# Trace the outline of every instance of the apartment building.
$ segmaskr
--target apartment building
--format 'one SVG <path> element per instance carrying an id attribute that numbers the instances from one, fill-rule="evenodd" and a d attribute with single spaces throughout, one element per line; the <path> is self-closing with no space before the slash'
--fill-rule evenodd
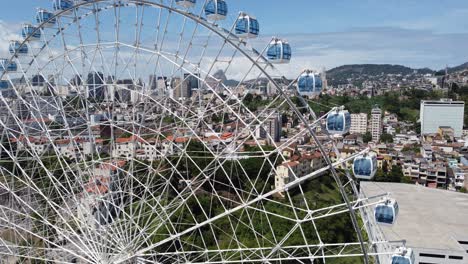
<path id="1" fill-rule="evenodd" d="M 368 121 L 368 117 L 366 113 L 359 113 L 355 114 L 351 114 L 351 122 L 350 133 L 353 134 L 365 134 L 367 131 Z"/>

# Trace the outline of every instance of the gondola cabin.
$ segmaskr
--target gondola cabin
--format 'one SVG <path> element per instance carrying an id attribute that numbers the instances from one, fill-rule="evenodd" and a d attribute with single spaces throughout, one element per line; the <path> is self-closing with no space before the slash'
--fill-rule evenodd
<path id="1" fill-rule="evenodd" d="M 334 135 L 342 135 L 348 133 L 350 129 L 351 123 L 351 118 L 350 113 L 346 110 L 336 110 L 331 112 L 327 115 L 326 125 L 327 132 Z"/>
<path id="2" fill-rule="evenodd" d="M 6 80 L 0 80 L 0 89 L 6 89 L 10 88 L 10 85 L 8 81 Z"/>
<path id="3" fill-rule="evenodd" d="M 12 72 L 16 72 L 18 68 L 17 64 L 14 62 L 9 62 L 9 60 L 7 59 L 0 59 L 0 72 L 5 72 L 3 71 Z"/>
<path id="4" fill-rule="evenodd" d="M 377 171 L 377 155 L 373 152 L 371 152 L 366 154 L 357 156 L 354 160 L 353 163 L 353 174 L 354 174 L 356 178 L 366 180 L 372 180 L 374 177 Z"/>
<path id="5" fill-rule="evenodd" d="M 257 19 L 242 12 L 241 12 L 238 19 L 236 23 L 235 31 L 237 35 L 241 38 L 247 39 L 248 38 L 254 38 L 258 37 L 259 33 L 259 23 Z"/>
<path id="6" fill-rule="evenodd" d="M 226 18 L 228 11 L 227 3 L 223 0 L 209 0 L 205 7 L 205 14 L 208 20 L 215 21 L 223 20 Z"/>
<path id="7" fill-rule="evenodd" d="M 399 211 L 399 206 L 396 200 L 392 199 L 386 199 L 380 203 L 376 205 L 374 212 L 375 219 L 377 223 L 390 225 L 394 224 L 397 218 Z"/>
<path id="8" fill-rule="evenodd" d="M 22 43 L 18 41 L 11 41 L 9 46 L 9 50 L 10 54 L 15 55 L 13 54 L 20 55 L 24 55 L 28 54 L 28 46 L 25 44 L 22 45 Z"/>
<path id="9" fill-rule="evenodd" d="M 39 40 L 41 37 L 41 31 L 36 27 L 30 24 L 24 24 L 22 28 L 22 36 L 24 39 L 28 39 L 30 41 Z"/>
<path id="10" fill-rule="evenodd" d="M 37 12 L 36 16 L 36 20 L 38 24 L 40 24 L 44 27 L 51 27 L 55 26 L 57 20 L 56 19 L 54 16 L 54 14 L 44 9 L 39 9 Z"/>
<path id="11" fill-rule="evenodd" d="M 196 4 L 196 0 L 175 0 L 176 4 L 184 8 L 191 8 L 195 6 Z"/>
<path id="12" fill-rule="evenodd" d="M 309 70 L 305 70 L 298 79 L 297 84 L 297 88 L 298 92 L 301 96 L 305 96 L 310 97 L 317 96 L 321 93 L 323 85 L 322 81 L 319 75 Z"/>
<path id="13" fill-rule="evenodd" d="M 403 247 L 398 247 L 395 252 L 392 256 L 392 264 L 415 264 L 415 257 L 414 253 L 412 249 Z"/>
<path id="14" fill-rule="evenodd" d="M 59 12 L 66 11 L 66 13 L 67 13 L 71 12 L 71 8 L 75 5 L 74 4 L 72 0 L 54 0 L 53 3 L 53 7 L 56 12 Z"/>
<path id="15" fill-rule="evenodd" d="M 290 62 L 292 54 L 290 45 L 287 41 L 274 38 L 270 43 L 267 49 L 267 57 L 269 61 L 270 62 L 274 64 L 285 64 Z M 302 90 L 306 90 L 308 89 L 304 89 Z M 321 86 L 320 89 L 321 91 Z"/>

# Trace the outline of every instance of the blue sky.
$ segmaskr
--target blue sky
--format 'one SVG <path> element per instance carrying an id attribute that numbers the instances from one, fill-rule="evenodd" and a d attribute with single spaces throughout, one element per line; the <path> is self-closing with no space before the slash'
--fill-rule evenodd
<path id="1" fill-rule="evenodd" d="M 324 1 L 302 0 L 228 0 L 231 13 L 243 10 L 255 15 L 260 21 L 262 34 L 267 38 L 276 35 L 287 38 L 292 44 L 295 57 L 293 68 L 304 68 L 312 63 L 316 68 L 323 67 L 330 68 L 345 64 L 358 63 L 381 63 L 402 64 L 413 67 L 430 67 L 436 69 L 442 68 L 446 65 L 457 65 L 468 61 L 468 1 L 464 0 L 328 0 Z M 0 31 L 3 35 L 17 24 L 32 20 L 36 7 L 51 7 L 50 0 L 18 0 L 5 2 L 0 10 Z"/>

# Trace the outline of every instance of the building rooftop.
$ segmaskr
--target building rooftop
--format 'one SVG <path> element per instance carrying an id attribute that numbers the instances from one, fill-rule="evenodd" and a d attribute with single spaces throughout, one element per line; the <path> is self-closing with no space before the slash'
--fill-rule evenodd
<path id="1" fill-rule="evenodd" d="M 368 196 L 380 194 L 387 192 L 391 193 L 391 197 L 397 200 L 400 208 L 400 212 L 396 222 L 393 226 L 382 226 L 382 230 L 389 241 L 406 239 L 408 246 L 413 248 L 428 249 L 433 249 L 442 252 L 452 252 L 467 256 L 468 250 L 467 245 L 460 244 L 458 241 L 468 241 L 468 195 L 466 194 L 436 189 L 432 189 L 416 185 L 393 183 L 361 182 L 361 190 Z"/>
<path id="2" fill-rule="evenodd" d="M 450 99 L 442 99 L 440 100 L 421 100 L 421 104 L 460 104 L 464 105 L 466 103 L 463 101 L 454 101 Z"/>

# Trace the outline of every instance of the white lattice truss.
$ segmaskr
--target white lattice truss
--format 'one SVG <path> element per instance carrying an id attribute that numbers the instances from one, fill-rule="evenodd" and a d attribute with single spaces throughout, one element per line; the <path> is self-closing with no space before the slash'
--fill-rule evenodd
<path id="1" fill-rule="evenodd" d="M 189 11 L 178 7 L 174 1 L 112 0 L 76 1 L 74 8 L 55 13 L 56 26 L 47 28 L 38 24 L 42 39 L 34 42 L 27 38 L 21 42 L 30 49 L 28 55 L 14 54 L 9 61 L 18 64 L 18 72 L 4 72 L 1 80 L 7 80 L 11 88 L 2 91 L 0 120 L 2 132 L 0 179 L 0 255 L 13 260 L 39 260 L 57 263 L 260 263 L 309 263 L 314 260 L 354 257 L 368 263 L 372 257 L 381 263 L 388 260 L 397 242 L 387 242 L 373 219 L 372 207 L 381 196 L 367 198 L 360 195 L 352 176 L 344 168 L 356 156 L 366 151 L 342 158 L 331 136 L 318 137 L 315 132 L 322 127 L 323 117 L 317 117 L 307 102 L 294 91 L 295 80 L 289 82 L 264 56 L 266 49 L 255 50 L 249 40 L 239 38 L 233 33 L 236 19 L 214 23 L 206 21 L 203 11 L 206 1 Z M 302 172 L 291 170 L 291 176 L 280 188 L 274 185 L 278 165 L 291 160 L 284 152 L 299 142 L 322 155 L 315 160 L 322 166 Z M 259 129 L 278 119 L 278 115 L 288 115 L 300 124 L 284 141 L 278 143 L 272 130 L 262 128 L 263 136 L 258 137 Z M 327 241 L 327 221 L 345 218 L 356 241 Z M 262 107 L 253 111 L 246 91 L 265 80 L 274 88 L 274 93 Z M 331 178 L 331 183 L 340 193 L 340 200 L 324 205 L 319 194 L 308 187 L 323 178 Z M 141 79 L 150 74 L 168 77 L 174 94 L 166 87 L 143 85 Z M 219 70 L 237 75 L 240 83 L 229 87 L 214 73 Z M 189 78 L 200 83 L 192 96 L 177 99 Z M 298 107 L 291 97 L 295 97 L 307 107 Z M 278 230 L 278 223 L 284 223 L 284 230 Z"/>

